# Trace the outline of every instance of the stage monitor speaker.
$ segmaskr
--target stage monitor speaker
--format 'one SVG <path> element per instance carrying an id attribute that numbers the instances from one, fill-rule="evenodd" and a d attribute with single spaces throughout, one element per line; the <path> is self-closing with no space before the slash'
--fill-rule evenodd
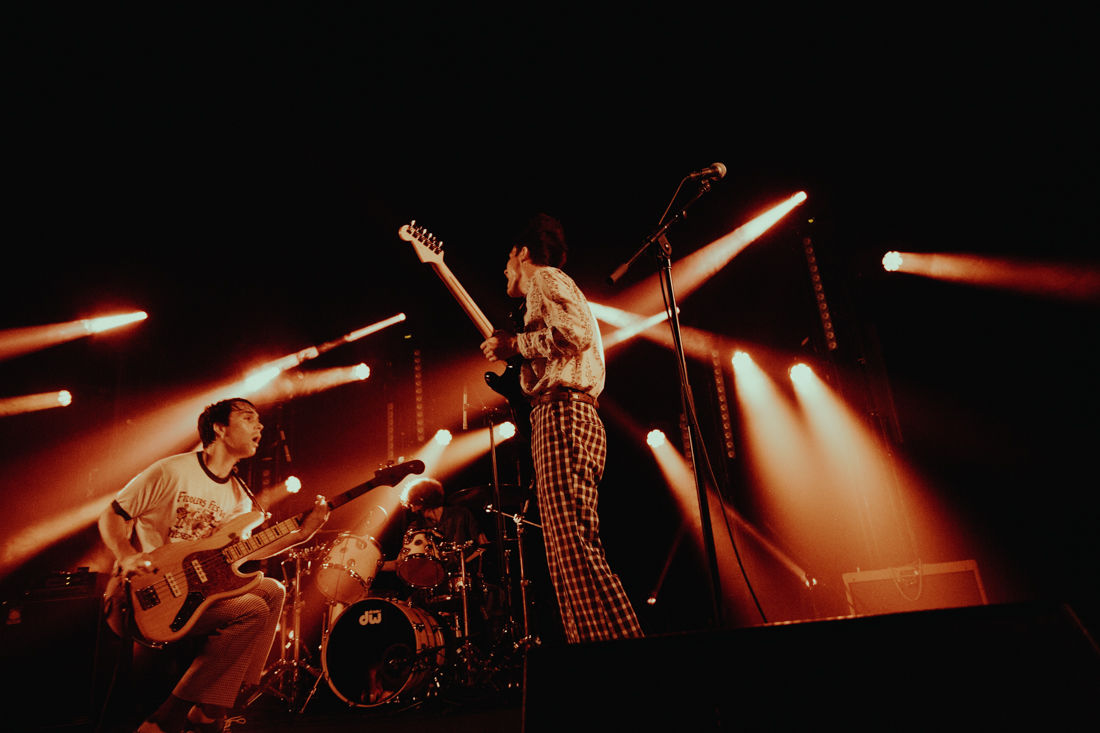
<path id="1" fill-rule="evenodd" d="M 4 603 L 4 625 L 0 633 L 0 654 L 5 672 L 2 701 L 5 723 L 14 725 L 13 730 L 69 730 L 94 726 L 122 645 L 107 629 L 101 614 L 101 600 L 106 581 L 106 576 L 83 570 L 51 574 L 40 586 L 27 591 L 22 597 Z"/>
<path id="2" fill-rule="evenodd" d="M 984 605 L 987 601 L 977 564 L 973 559 L 955 562 L 931 563 L 895 568 L 844 573 L 843 578 L 849 607 L 854 614 L 859 615 L 890 613 Z"/>
<path id="3" fill-rule="evenodd" d="M 524 733 L 648 730 L 718 731 L 823 729 L 835 726 L 849 730 L 988 729 L 1030 722 L 1045 730 L 1079 730 L 1079 720 L 1097 721 L 1094 703 L 1100 690 L 1100 657 L 1094 642 L 1068 606 L 988 606 L 791 623 L 730 630 L 666 635 L 642 639 L 532 649 L 529 656 L 524 699 Z"/>

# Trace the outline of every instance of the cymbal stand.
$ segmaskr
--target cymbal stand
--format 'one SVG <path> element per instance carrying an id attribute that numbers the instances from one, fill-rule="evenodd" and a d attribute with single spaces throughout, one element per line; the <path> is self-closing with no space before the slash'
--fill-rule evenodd
<path id="1" fill-rule="evenodd" d="M 292 601 L 283 607 L 283 617 L 280 621 L 280 657 L 263 674 L 260 687 L 248 700 L 249 705 L 265 692 L 270 692 L 292 708 L 296 706 L 299 683 L 303 671 L 319 679 L 321 673 L 303 660 L 301 644 L 301 615 L 303 600 L 301 591 L 303 556 L 308 560 L 309 550 L 291 550 L 281 564 L 288 589 L 288 596 Z M 288 574 L 287 569 L 288 564 L 292 566 L 292 573 Z"/>
<path id="2" fill-rule="evenodd" d="M 326 602 L 324 613 L 322 617 L 321 644 L 321 648 L 323 649 L 331 632 L 332 624 L 336 612 L 342 610 L 342 605 L 334 601 L 330 600 Z M 322 681 L 327 676 L 322 672 L 315 673 L 316 678 L 301 707 L 298 712 L 303 713 L 317 691 Z"/>
<path id="3" fill-rule="evenodd" d="M 482 664 L 480 660 L 475 660 L 475 651 L 470 635 L 469 621 L 468 580 L 465 551 L 475 543 L 471 541 L 463 544 L 455 544 L 454 551 L 458 553 L 459 563 L 459 569 L 458 590 L 461 597 L 461 628 L 462 642 L 457 651 L 457 659 L 465 663 L 460 667 L 467 675 L 465 682 L 472 685 L 476 678 L 474 666 Z"/>
<path id="4" fill-rule="evenodd" d="M 527 589 L 530 581 L 526 578 L 523 547 L 523 537 L 525 524 L 541 529 L 541 525 L 525 519 L 524 514 L 530 502 L 525 502 L 522 512 L 510 516 L 516 527 L 516 535 L 520 594 L 521 598 L 523 629 L 523 636 L 512 644 L 515 650 L 525 650 L 541 643 L 537 636 L 532 636 L 530 632 L 530 625 Z M 491 513 L 496 513 L 499 517 L 504 518 L 504 513 L 490 504 L 486 506 L 485 511 Z"/>

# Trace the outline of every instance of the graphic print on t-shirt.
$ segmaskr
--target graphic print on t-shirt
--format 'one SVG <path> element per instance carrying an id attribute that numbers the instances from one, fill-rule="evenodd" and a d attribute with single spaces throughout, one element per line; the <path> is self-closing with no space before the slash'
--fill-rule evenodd
<path id="1" fill-rule="evenodd" d="M 222 522 L 224 515 L 224 511 L 218 503 L 207 498 L 195 497 L 182 492 L 178 497 L 175 520 L 168 535 L 170 541 L 203 539 L 213 534 L 216 529 Z"/>

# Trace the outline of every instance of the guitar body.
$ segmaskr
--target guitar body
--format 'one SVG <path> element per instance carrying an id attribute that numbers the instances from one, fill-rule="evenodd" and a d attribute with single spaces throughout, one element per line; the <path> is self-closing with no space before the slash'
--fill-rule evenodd
<path id="1" fill-rule="evenodd" d="M 243 594 L 259 584 L 263 573 L 240 574 L 236 569 L 248 559 L 246 555 L 230 562 L 222 551 L 240 540 L 243 533 L 261 524 L 266 516 L 260 512 L 249 512 L 233 519 L 208 538 L 194 541 L 168 543 L 150 553 L 155 571 L 123 577 L 117 572 L 109 581 L 105 593 L 105 612 L 108 624 L 117 635 L 130 636 L 149 646 L 158 646 L 180 639 L 191 630 L 203 611 L 219 599 Z"/>
<path id="2" fill-rule="evenodd" d="M 514 357 L 508 360 L 505 370 L 501 373 L 487 371 L 484 376 L 488 386 L 507 400 L 516 423 L 517 433 L 528 441 L 530 437 L 530 418 L 531 406 L 522 390 L 520 383 L 520 372 L 523 361 L 521 357 Z"/>

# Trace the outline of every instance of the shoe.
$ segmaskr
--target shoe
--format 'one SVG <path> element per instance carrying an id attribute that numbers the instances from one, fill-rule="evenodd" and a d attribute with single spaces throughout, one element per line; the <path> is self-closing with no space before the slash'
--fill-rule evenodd
<path id="1" fill-rule="evenodd" d="M 187 715 L 187 721 L 184 728 L 184 733 L 220 733 L 224 732 L 226 719 L 224 715 L 211 719 L 206 719 L 199 706 L 193 706 Z"/>

